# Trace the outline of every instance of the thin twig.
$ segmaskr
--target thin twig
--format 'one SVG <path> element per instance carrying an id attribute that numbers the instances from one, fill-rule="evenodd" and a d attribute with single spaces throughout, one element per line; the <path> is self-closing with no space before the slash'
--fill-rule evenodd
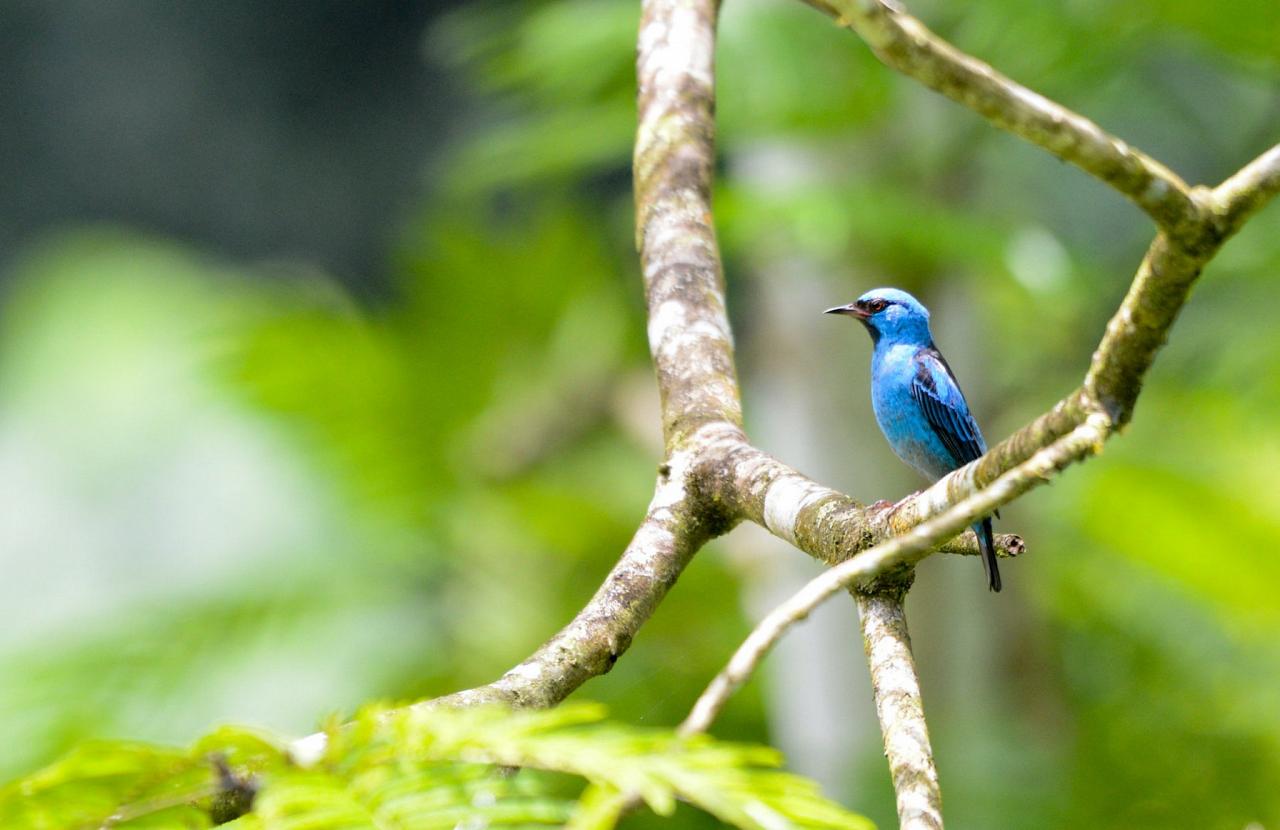
<path id="1" fill-rule="evenodd" d="M 1280 144 L 1277 144 L 1244 167 L 1216 188 L 1212 193 L 1214 206 L 1219 213 L 1224 226 L 1224 233 L 1232 233 L 1280 192 Z"/>

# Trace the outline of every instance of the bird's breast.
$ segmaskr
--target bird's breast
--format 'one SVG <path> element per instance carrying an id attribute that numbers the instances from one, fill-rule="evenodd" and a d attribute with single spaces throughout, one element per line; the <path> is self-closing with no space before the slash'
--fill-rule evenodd
<path id="1" fill-rule="evenodd" d="M 874 362 L 872 369 L 872 400 L 874 413 L 880 428 L 895 454 L 902 460 L 930 480 L 937 480 L 953 468 L 948 451 L 929 423 L 924 413 L 910 391 L 915 372 L 908 353 L 903 357 L 890 352 Z"/>

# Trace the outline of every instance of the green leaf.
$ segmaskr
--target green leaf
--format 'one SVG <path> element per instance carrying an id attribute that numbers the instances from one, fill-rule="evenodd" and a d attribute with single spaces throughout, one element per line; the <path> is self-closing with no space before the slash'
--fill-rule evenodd
<path id="1" fill-rule="evenodd" d="M 621 818 L 627 803 L 626 795 L 607 785 L 594 784 L 585 789 L 571 820 L 566 826 L 566 830 L 611 830 Z"/>
<path id="2" fill-rule="evenodd" d="M 592 782 L 575 822 L 582 826 L 606 826 L 617 817 L 617 793 L 635 794 L 659 815 L 671 815 L 679 798 L 736 827 L 763 830 L 781 827 L 834 827 L 864 830 L 871 823 L 822 797 L 815 782 L 775 769 L 782 761 L 777 751 L 767 747 L 718 741 L 704 735 L 683 739 L 670 730 L 646 729 L 603 721 L 604 708 L 594 704 L 571 704 L 547 711 L 513 713 L 503 708 L 367 710 L 358 717 L 355 728 L 331 734 L 329 763 L 347 764 L 365 752 L 383 761 L 412 762 L 427 760 L 462 760 L 572 774 Z"/>
<path id="3" fill-rule="evenodd" d="M 579 828 L 612 828 L 634 797 L 661 815 L 670 815 L 681 799 L 743 830 L 815 827 L 867 830 L 871 823 L 822 797 L 815 783 L 777 769 L 781 755 L 769 747 L 718 741 L 707 736 L 681 737 L 670 731 L 606 722 L 603 706 L 576 703 L 548 711 L 514 712 L 501 707 L 466 709 L 370 706 L 346 726 L 335 724 L 329 729 L 325 755 L 314 768 L 301 769 L 287 761 L 278 743 L 257 732 L 224 726 L 184 750 L 128 744 L 86 744 L 55 764 L 0 791 L 0 814 L 17 816 L 16 828 L 139 827 L 209 826 L 209 809 L 227 774 L 256 788 L 252 819 L 239 818 L 227 825 L 242 830 L 433 830 L 474 823 L 489 827 L 573 826 Z M 585 779 L 589 784 L 578 805 L 564 795 L 564 775 Z"/>
<path id="4" fill-rule="evenodd" d="M 81 745 L 63 758 L 25 778 L 0 788 L 0 814 L 9 830 L 73 830 L 98 827 L 110 822 L 112 827 L 131 828 L 174 826 L 196 827 L 209 825 L 208 818 L 189 803 L 212 793 L 214 786 L 214 768 L 183 751 L 139 744 L 94 742 Z"/>
<path id="5" fill-rule="evenodd" d="M 341 778 L 321 772 L 293 772 L 277 778 L 266 787 L 254 806 L 254 811 L 259 815 L 266 830 L 311 830 L 318 827 L 327 830 L 382 830 L 371 810 L 359 801 Z"/>

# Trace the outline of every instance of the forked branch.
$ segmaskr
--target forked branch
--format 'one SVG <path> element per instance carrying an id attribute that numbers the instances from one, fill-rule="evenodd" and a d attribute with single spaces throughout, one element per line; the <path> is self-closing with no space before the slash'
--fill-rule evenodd
<path id="1" fill-rule="evenodd" d="M 872 581 L 895 568 L 913 565 L 931 552 L 942 541 L 1029 490 L 1047 482 L 1064 467 L 1099 450 L 1111 426 L 1105 415 L 1094 413 L 1083 424 L 987 486 L 902 535 L 895 536 L 815 577 L 785 602 L 773 609 L 754 629 L 702 695 L 681 727 L 684 732 L 699 732 L 707 729 L 734 691 L 748 679 L 766 654 L 791 626 L 807 618 L 821 604 L 846 587 L 873 588 Z"/>
<path id="2" fill-rule="evenodd" d="M 862 35 L 884 62 L 1104 181 L 1152 216 L 1161 229 L 1101 339 L 1083 383 L 1054 407 L 980 458 L 898 505 L 866 507 L 804 476 L 751 445 L 745 434 L 710 199 L 714 159 L 714 46 L 717 0 L 644 0 L 638 44 L 638 125 L 634 164 L 637 230 L 646 296 L 649 342 L 660 392 L 666 451 L 650 508 L 615 568 L 575 619 L 527 659 L 491 684 L 417 705 L 467 705 L 498 700 L 516 706 L 552 706 L 614 664 L 702 544 L 744 520 L 752 521 L 832 567 L 764 619 L 702 696 L 681 729 L 703 731 L 787 628 L 846 585 L 868 590 L 859 600 L 874 689 L 904 826 L 941 827 L 940 799 L 901 608 L 900 584 L 875 581 L 938 550 L 971 554 L 977 546 L 965 526 L 1091 454 L 1131 417 L 1143 379 L 1200 272 L 1229 236 L 1280 191 L 1280 147 L 1271 149 L 1216 189 L 1190 188 L 1173 172 L 1084 118 L 1018 84 L 938 38 L 913 18 L 873 0 L 807 0 Z M 322 734 L 297 742 L 295 756 L 304 763 L 317 757 L 324 744 Z M 1005 556 L 1023 551 L 1020 538 L 1006 535 L 998 542 Z"/>

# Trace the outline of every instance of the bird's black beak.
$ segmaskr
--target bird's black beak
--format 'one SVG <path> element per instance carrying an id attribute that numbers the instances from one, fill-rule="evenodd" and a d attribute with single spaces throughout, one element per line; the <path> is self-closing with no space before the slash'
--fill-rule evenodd
<path id="1" fill-rule="evenodd" d="M 852 316 L 865 321 L 870 315 L 853 304 L 834 307 L 826 310 L 824 313 L 829 314 L 838 314 Z"/>

